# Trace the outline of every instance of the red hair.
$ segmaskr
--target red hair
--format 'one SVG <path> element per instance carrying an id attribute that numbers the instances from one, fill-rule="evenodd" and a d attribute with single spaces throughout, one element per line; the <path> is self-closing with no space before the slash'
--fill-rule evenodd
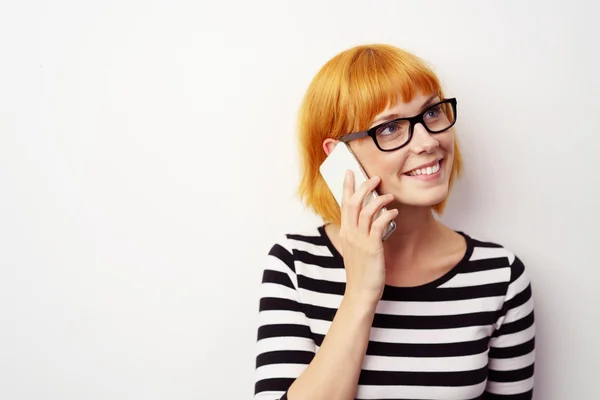
<path id="1" fill-rule="evenodd" d="M 319 167 L 326 157 L 322 145 L 324 140 L 328 138 L 338 139 L 345 134 L 367 129 L 375 117 L 389 106 L 400 101 L 409 102 L 417 92 L 437 94 L 440 99 L 444 98 L 439 80 L 432 70 L 420 58 L 399 48 L 389 45 L 378 44 L 358 46 L 340 53 L 326 63 L 313 79 L 305 95 L 300 110 L 298 123 L 301 170 L 301 179 L 298 192 L 302 201 L 327 222 L 340 224 L 340 210 L 333 196 L 319 172 Z M 449 182 L 451 188 L 462 167 L 462 158 L 455 136 L 454 151 L 454 159 Z M 433 207 L 434 211 L 441 215 L 446 203 L 446 199 Z"/>

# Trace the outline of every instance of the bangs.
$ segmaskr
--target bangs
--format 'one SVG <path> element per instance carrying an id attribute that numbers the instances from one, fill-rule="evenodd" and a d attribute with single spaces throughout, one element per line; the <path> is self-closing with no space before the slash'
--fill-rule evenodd
<path id="1" fill-rule="evenodd" d="M 340 94 L 338 104 L 338 116 L 346 115 L 345 132 L 336 132 L 341 135 L 367 129 L 375 117 L 389 107 L 399 102 L 410 102 L 416 93 L 420 92 L 424 94 L 436 94 L 441 98 L 443 97 L 439 81 L 433 71 L 427 67 L 423 61 L 417 57 L 396 48 L 389 48 L 385 46 L 377 46 L 377 48 L 364 48 L 354 53 L 352 58 L 349 62 L 340 86 Z"/>

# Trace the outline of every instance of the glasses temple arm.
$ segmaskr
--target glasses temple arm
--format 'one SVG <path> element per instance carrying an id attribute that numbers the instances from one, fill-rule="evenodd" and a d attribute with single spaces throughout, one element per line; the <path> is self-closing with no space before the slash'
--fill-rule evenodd
<path id="1" fill-rule="evenodd" d="M 361 131 L 363 132 L 358 132 L 345 135 L 340 138 L 340 141 L 344 142 L 348 142 L 353 140 L 363 138 L 368 136 L 368 132 L 366 131 Z"/>

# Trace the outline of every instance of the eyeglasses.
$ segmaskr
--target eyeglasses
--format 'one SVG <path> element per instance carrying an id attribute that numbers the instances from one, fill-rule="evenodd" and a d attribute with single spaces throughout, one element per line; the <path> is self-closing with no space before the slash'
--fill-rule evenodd
<path id="1" fill-rule="evenodd" d="M 339 141 L 348 142 L 353 140 L 370 136 L 381 151 L 394 151 L 407 145 L 412 138 L 415 125 L 421 123 L 429 133 L 434 134 L 444 132 L 453 126 L 456 121 L 456 108 L 457 102 L 455 98 L 445 99 L 429 107 L 421 113 L 415 116 L 407 118 L 400 118 L 389 121 L 376 126 L 365 131 L 347 134 L 341 137 Z"/>

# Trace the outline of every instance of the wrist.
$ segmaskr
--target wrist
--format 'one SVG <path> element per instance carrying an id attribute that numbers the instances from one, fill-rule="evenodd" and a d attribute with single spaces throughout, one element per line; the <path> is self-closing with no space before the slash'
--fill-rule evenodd
<path id="1" fill-rule="evenodd" d="M 347 291 L 343 297 L 342 304 L 349 308 L 353 309 L 355 312 L 374 313 L 377 306 L 379 302 L 380 297 L 372 294 L 351 292 Z"/>

